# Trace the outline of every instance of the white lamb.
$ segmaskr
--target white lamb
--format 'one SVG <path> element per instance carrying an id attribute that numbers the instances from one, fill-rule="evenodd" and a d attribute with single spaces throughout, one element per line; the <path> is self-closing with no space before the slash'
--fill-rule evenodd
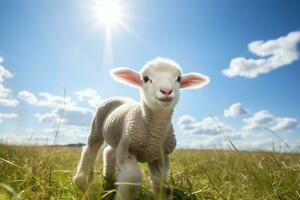
<path id="1" fill-rule="evenodd" d="M 118 189 L 117 199 L 121 198 L 127 200 L 133 199 L 139 189 L 139 185 L 142 181 L 141 172 L 138 166 L 138 162 L 147 162 L 150 170 L 153 189 L 156 199 L 161 198 L 159 194 L 165 192 L 159 192 L 160 187 L 160 183 L 165 182 L 168 174 L 169 166 L 169 155 L 174 149 L 176 145 L 176 141 L 171 120 L 174 108 L 178 101 L 181 88 L 199 88 L 209 83 L 209 77 L 197 73 L 183 74 L 178 64 L 171 60 L 162 58 L 156 58 L 145 65 L 139 73 L 134 71 L 129 68 L 118 68 L 111 71 L 111 75 L 117 80 L 130 85 L 140 88 L 141 101 L 137 103 L 130 99 L 118 97 L 111 98 L 104 101 L 97 111 L 92 123 L 91 131 L 86 146 L 83 150 L 74 181 L 78 188 L 85 191 L 92 179 L 97 152 L 104 141 L 107 143 L 103 153 L 103 172 L 105 177 L 109 178 L 115 176 L 116 164 L 119 170 L 117 175 Z"/>

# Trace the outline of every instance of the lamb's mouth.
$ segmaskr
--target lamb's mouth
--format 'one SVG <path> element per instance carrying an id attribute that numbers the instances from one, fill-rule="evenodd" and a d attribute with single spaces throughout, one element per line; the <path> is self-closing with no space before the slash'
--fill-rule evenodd
<path id="1" fill-rule="evenodd" d="M 171 97 L 165 97 L 161 98 L 155 97 L 156 99 L 162 102 L 164 102 L 168 103 L 172 101 L 174 99 Z"/>

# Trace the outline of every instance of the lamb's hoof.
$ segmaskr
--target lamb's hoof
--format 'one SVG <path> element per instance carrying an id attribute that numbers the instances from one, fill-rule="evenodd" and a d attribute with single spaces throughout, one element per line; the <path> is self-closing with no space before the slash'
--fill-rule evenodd
<path id="1" fill-rule="evenodd" d="M 74 182 L 78 189 L 82 191 L 83 192 L 85 192 L 87 189 L 89 183 L 88 179 L 89 181 L 88 175 L 87 177 L 84 173 L 80 173 L 80 174 L 74 176 L 73 179 Z"/>

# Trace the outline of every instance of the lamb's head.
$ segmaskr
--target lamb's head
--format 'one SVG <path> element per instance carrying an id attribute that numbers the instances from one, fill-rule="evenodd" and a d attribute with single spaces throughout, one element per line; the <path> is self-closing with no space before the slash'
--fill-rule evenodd
<path id="1" fill-rule="evenodd" d="M 182 74 L 181 69 L 177 63 L 169 59 L 165 59 L 160 57 L 146 63 L 140 72 L 141 73 L 136 72 L 129 68 L 116 68 L 111 71 L 111 75 L 117 80 L 130 85 L 140 88 L 142 101 L 151 109 L 173 109 L 179 99 L 180 89 L 185 88 L 199 88 L 209 83 L 209 78 L 201 74 L 197 73 Z"/>

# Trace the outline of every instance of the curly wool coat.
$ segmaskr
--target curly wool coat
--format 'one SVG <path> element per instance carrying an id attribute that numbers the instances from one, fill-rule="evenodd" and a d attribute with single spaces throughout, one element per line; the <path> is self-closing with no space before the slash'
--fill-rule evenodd
<path id="1" fill-rule="evenodd" d="M 176 146 L 176 140 L 171 120 L 173 111 L 166 113 L 156 113 L 149 109 L 145 104 L 136 102 L 128 98 L 118 97 L 106 99 L 99 107 L 93 120 L 92 125 L 91 135 L 99 139 L 103 139 L 107 144 L 116 149 L 120 144 L 123 154 L 127 153 L 136 157 L 139 162 L 150 162 L 160 158 L 162 154 L 168 155 L 173 151 Z"/>

